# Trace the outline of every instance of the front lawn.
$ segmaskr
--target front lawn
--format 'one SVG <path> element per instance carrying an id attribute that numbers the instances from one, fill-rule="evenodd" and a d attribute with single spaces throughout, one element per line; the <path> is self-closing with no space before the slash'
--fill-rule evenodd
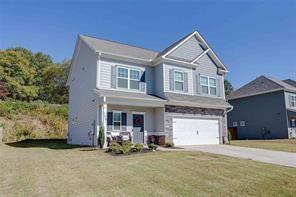
<path id="1" fill-rule="evenodd" d="M 281 151 L 292 152 L 296 153 L 296 139 L 281 139 L 277 140 L 237 140 L 231 141 L 231 145 L 247 147 L 255 148 L 259 148 L 272 150 Z"/>
<path id="2" fill-rule="evenodd" d="M 296 194 L 296 169 L 246 160 L 199 152 L 155 152 L 125 156 L 112 156 L 99 150 L 66 145 L 64 141 L 40 141 L 23 142 L 7 145 L 0 145 L 0 196 L 210 196 L 292 196 Z"/>

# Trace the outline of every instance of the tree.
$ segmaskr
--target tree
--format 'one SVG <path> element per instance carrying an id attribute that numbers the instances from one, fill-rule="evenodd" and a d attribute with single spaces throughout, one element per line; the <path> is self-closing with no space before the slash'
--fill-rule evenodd
<path id="1" fill-rule="evenodd" d="M 33 84 L 33 80 L 35 76 L 36 72 L 35 68 L 31 66 L 30 61 L 31 63 L 31 57 L 32 53 L 24 48 L 12 48 L 4 51 L 0 51 L 0 81 L 4 82 L 6 85 L 11 97 L 15 99 L 30 101 L 36 99 L 38 95 L 38 87 Z"/>
<path id="2" fill-rule="evenodd" d="M 231 93 L 234 89 L 231 83 L 226 79 L 224 81 L 225 95 L 227 96 L 231 94 Z"/>

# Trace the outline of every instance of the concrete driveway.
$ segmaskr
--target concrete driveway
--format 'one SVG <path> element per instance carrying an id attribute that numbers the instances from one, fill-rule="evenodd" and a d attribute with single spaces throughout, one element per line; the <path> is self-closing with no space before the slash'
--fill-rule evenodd
<path id="1" fill-rule="evenodd" d="M 183 150 L 190 151 L 199 151 L 218 154 L 235 157 L 246 159 L 251 159 L 257 161 L 274 164 L 286 166 L 291 167 L 296 167 L 296 153 L 291 153 L 279 151 L 275 151 L 262 149 L 252 148 L 243 147 L 239 147 L 228 145 L 195 145 L 193 146 L 182 146 Z"/>

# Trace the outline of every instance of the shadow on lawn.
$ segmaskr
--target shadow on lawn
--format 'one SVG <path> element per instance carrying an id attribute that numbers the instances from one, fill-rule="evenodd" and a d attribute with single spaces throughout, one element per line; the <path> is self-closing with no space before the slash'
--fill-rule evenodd
<path id="1" fill-rule="evenodd" d="M 6 143 L 6 145 L 13 147 L 20 148 L 46 148 L 58 150 L 64 149 L 68 149 L 81 148 L 85 146 L 72 145 L 68 144 L 66 139 L 28 139 L 22 141 L 10 143 Z"/>

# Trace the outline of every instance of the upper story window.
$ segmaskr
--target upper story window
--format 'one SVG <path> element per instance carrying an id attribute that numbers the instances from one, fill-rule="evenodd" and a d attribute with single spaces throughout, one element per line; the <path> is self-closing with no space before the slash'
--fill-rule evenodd
<path id="1" fill-rule="evenodd" d="M 184 73 L 179 71 L 173 71 L 175 72 L 174 75 L 174 84 L 175 90 L 180 91 L 184 91 Z"/>
<path id="2" fill-rule="evenodd" d="M 202 94 L 217 95 L 217 80 L 214 78 L 206 76 L 201 76 L 200 79 L 201 90 Z"/>
<path id="3" fill-rule="evenodd" d="M 296 95 L 291 95 L 290 98 L 290 106 L 292 107 L 296 107 Z"/>
<path id="4" fill-rule="evenodd" d="M 140 71 L 135 69 L 119 67 L 117 69 L 117 87 L 120 88 L 136 90 L 139 90 L 140 88 L 140 80 L 141 76 L 140 75 Z"/>

